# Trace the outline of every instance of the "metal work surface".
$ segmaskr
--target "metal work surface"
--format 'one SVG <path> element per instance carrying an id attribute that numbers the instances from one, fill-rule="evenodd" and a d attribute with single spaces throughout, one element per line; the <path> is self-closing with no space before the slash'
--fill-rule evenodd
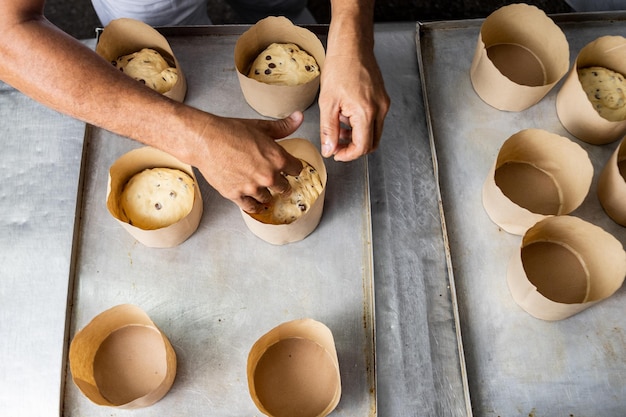
<path id="1" fill-rule="evenodd" d="M 2 197 L 2 235 L 1 326 L 0 352 L 7 358 L 0 371 L 0 407 L 4 414 L 20 416 L 96 415 L 260 415 L 249 399 L 245 382 L 245 358 L 253 341 L 280 321 L 307 315 L 327 323 L 335 334 L 344 386 L 342 400 L 333 415 L 430 416 L 465 416 L 469 409 L 461 349 L 457 335 L 454 289 L 450 284 L 418 70 L 414 23 L 376 25 L 376 54 L 392 101 L 380 149 L 365 159 L 346 164 L 328 161 L 329 181 L 325 212 L 318 229 L 304 241 L 283 247 L 268 245 L 247 231 L 238 210 L 200 179 L 206 209 L 198 232 L 179 247 L 165 250 L 149 249 L 134 241 L 110 216 L 105 206 L 107 168 L 117 157 L 139 144 L 98 129 L 88 130 L 83 154 L 84 125 L 37 105 L 4 84 L 0 96 L 2 142 L 7 153 L 2 162 L 6 179 L 31 172 L 21 193 L 27 201 Z M 131 412 L 96 406 L 87 401 L 71 382 L 64 350 L 74 333 L 102 310 L 124 301 L 141 305 L 172 342 L 179 359 L 177 378 L 169 394 L 155 406 Z M 223 115 L 258 117 L 243 101 L 236 80 L 231 50 L 242 27 L 212 27 L 181 35 L 167 34 L 189 82 L 188 104 Z M 305 112 L 305 124 L 295 133 L 318 143 L 318 109 L 316 105 Z M 375 364 L 366 362 L 373 356 L 371 308 L 375 308 Z M 10 181 L 1 181 L 1 194 L 8 197 L 16 189 Z M 377 369 L 375 391 L 370 391 L 373 368 Z M 80 161 L 84 161 L 84 185 L 80 184 Z M 76 207 L 82 205 L 80 222 L 74 222 Z M 78 232 L 72 246 L 75 224 Z"/>
<path id="2" fill-rule="evenodd" d="M 2 148 L 0 162 L 0 304 L 0 355 L 3 359 L 0 368 L 0 409 L 3 415 L 35 416 L 58 415 L 63 367 L 65 320 L 67 306 L 68 278 L 71 272 L 73 239 L 84 130 L 84 124 L 49 110 L 0 82 L 0 141 Z"/>
<path id="3" fill-rule="evenodd" d="M 623 310 L 626 294 L 623 288 L 608 299 L 568 319 L 551 323 L 535 319 L 515 304 L 507 288 L 506 271 L 508 261 L 519 248 L 521 237 L 508 234 L 491 222 L 483 208 L 481 198 L 482 186 L 502 143 L 511 135 L 525 128 L 540 128 L 573 139 L 588 152 L 595 169 L 594 181 L 586 200 L 573 214 L 607 230 L 624 244 L 626 240 L 626 232 L 605 215 L 596 196 L 597 177 L 618 143 L 601 146 L 590 145 L 573 138 L 561 125 L 556 115 L 555 100 L 561 82 L 540 103 L 522 112 L 501 112 L 487 105 L 473 91 L 469 75 L 471 63 L 482 21 L 423 23 L 418 30 L 418 49 L 425 88 L 426 106 L 435 150 L 444 216 L 448 234 L 451 260 L 458 297 L 460 321 L 473 414 L 480 417 L 513 416 L 623 416 L 626 409 L 626 361 L 626 317 Z M 563 15 L 553 17 L 563 30 L 569 42 L 572 63 L 582 46 L 602 35 L 626 35 L 626 16 L 622 14 L 605 15 Z"/>
<path id="4" fill-rule="evenodd" d="M 199 181 L 204 203 L 204 213 L 198 229 L 186 242 L 174 248 L 154 249 L 141 245 L 116 223 L 105 206 L 108 169 L 117 158 L 139 144 L 99 129 L 92 129 L 86 139 L 85 182 L 78 248 L 71 332 L 70 336 L 100 312 L 118 304 L 129 303 L 142 307 L 167 336 L 177 352 L 178 366 L 176 383 L 165 398 L 147 409 L 131 411 L 133 415 L 169 414 L 172 410 L 190 416 L 199 416 L 209 412 L 214 416 L 253 415 L 258 412 L 249 395 L 246 374 L 247 354 L 254 341 L 279 323 L 307 316 L 325 323 L 333 332 L 339 357 L 342 382 L 342 400 L 335 414 L 346 416 L 376 416 L 374 368 L 374 311 L 370 212 L 366 158 L 350 164 L 327 162 L 328 182 L 323 219 L 315 232 L 300 242 L 282 246 L 269 245 L 249 232 L 236 205 L 223 198 L 203 180 Z M 168 39 L 188 79 L 187 104 L 220 115 L 236 117 L 259 117 L 246 103 L 240 91 L 232 60 L 232 52 L 238 36 L 172 35 Z M 67 380 L 64 416 L 108 416 L 111 410 L 93 405 Z M 306 122 L 295 135 L 319 142 L 319 112 L 315 106 L 305 112 Z"/>

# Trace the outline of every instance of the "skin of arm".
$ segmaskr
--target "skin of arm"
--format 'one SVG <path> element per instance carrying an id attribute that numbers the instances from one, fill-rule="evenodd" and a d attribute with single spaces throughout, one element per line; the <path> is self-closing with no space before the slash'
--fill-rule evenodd
<path id="1" fill-rule="evenodd" d="M 269 188 L 277 192 L 289 191 L 289 183 L 280 172 L 296 175 L 300 172 L 301 163 L 273 141 L 292 134 L 302 124 L 303 116 L 299 111 L 285 119 L 273 121 L 219 117 L 164 97 L 120 72 L 89 48 L 51 24 L 43 15 L 44 0 L 3 0 L 0 4 L 0 79 L 41 103 L 57 111 L 170 153 L 182 161 L 198 168 L 206 180 L 221 194 L 248 212 L 257 212 L 270 198 Z"/>
<path id="2" fill-rule="evenodd" d="M 385 90 L 383 78 L 373 52 L 374 43 L 373 22 L 374 0 L 331 0 L 331 20 L 327 42 L 327 47 L 324 70 L 322 72 L 319 102 L 320 112 L 320 136 L 322 147 L 322 154 L 327 157 L 334 155 L 334 159 L 340 161 L 350 161 L 375 150 L 378 146 L 382 133 L 384 120 L 390 106 L 390 100 Z M 343 129 L 342 124 L 350 127 Z"/>

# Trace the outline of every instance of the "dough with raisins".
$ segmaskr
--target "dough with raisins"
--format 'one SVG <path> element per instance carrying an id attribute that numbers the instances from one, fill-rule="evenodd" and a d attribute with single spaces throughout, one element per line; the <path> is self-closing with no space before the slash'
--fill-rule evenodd
<path id="1" fill-rule="evenodd" d="M 288 195 L 272 193 L 272 200 L 261 213 L 251 214 L 255 219 L 263 223 L 270 224 L 288 224 L 293 222 L 303 216 L 310 208 L 319 196 L 323 189 L 322 183 L 319 174 L 316 169 L 301 159 L 303 168 L 298 176 L 286 176 L 291 187 L 291 191 Z"/>
<path id="2" fill-rule="evenodd" d="M 288 43 L 272 43 L 254 60 L 248 74 L 248 77 L 267 84 L 292 86 L 306 83 L 319 76 L 320 70 L 315 58 L 294 44 Z"/>
<path id="3" fill-rule="evenodd" d="M 578 74 L 582 87 L 593 106 L 600 116 L 607 120 L 615 122 L 626 120 L 626 82 L 623 75 L 609 69 L 601 67 L 586 67 L 578 70 Z"/>
<path id="4" fill-rule="evenodd" d="M 130 224 L 145 230 L 154 230 L 174 224 L 190 213 L 194 202 L 194 180 L 185 172 L 170 168 L 150 168 L 136 174 L 127 182 L 120 196 L 120 206 L 122 213 Z"/>
<path id="5" fill-rule="evenodd" d="M 160 93 L 165 93 L 170 90 L 175 85 L 178 80 L 178 73 L 176 68 L 170 66 L 160 53 L 153 49 L 145 48 L 137 52 L 119 57 L 111 63 L 124 73 Z"/>

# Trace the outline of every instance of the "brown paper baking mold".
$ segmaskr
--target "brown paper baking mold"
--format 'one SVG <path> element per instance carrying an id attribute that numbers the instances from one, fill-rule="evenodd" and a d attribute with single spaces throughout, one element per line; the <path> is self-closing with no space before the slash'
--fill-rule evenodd
<path id="1" fill-rule="evenodd" d="M 323 189 L 319 196 L 306 213 L 300 218 L 289 224 L 268 224 L 258 221 L 245 211 L 241 211 L 245 223 L 250 231 L 258 237 L 267 242 L 276 245 L 282 245 L 296 242 L 302 240 L 315 230 L 320 223 L 323 211 L 327 179 L 327 173 L 323 158 L 318 150 L 311 142 L 306 139 L 298 138 L 291 138 L 277 141 L 285 150 L 295 157 L 305 161 L 311 165 L 319 174 Z"/>
<path id="2" fill-rule="evenodd" d="M 598 182 L 598 197 L 603 208 L 609 217 L 614 221 L 622 226 L 626 226 L 626 138 L 623 138 L 619 145 L 605 165 L 600 175 Z"/>
<path id="3" fill-rule="evenodd" d="M 187 83 L 182 69 L 166 38 L 159 33 L 156 29 L 140 21 L 129 18 L 119 18 L 111 21 L 103 30 L 98 39 L 96 47 L 96 52 L 108 62 L 114 61 L 121 56 L 133 53 L 145 48 L 150 48 L 158 51 L 169 64 L 177 69 L 178 75 L 178 80 L 174 86 L 168 91 L 163 94 L 176 101 L 183 102 L 187 91 Z"/>
<path id="4" fill-rule="evenodd" d="M 605 67 L 626 76 L 626 38 L 619 36 L 603 36 L 589 43 L 582 48 L 557 95 L 556 106 L 558 118 L 567 131 L 579 139 L 592 144 L 600 145 L 616 141 L 626 134 L 626 121 L 614 122 L 605 119 L 597 113 L 582 87 L 578 74 L 578 69 L 593 66 Z"/>
<path id="5" fill-rule="evenodd" d="M 140 307 L 123 303 L 99 314 L 73 337 L 69 351 L 69 361 L 73 382 L 88 399 L 99 405 L 127 409 L 134 409 L 150 406 L 166 395 L 174 382 L 176 371 L 176 355 L 168 339 L 155 325 L 146 313 Z"/>
<path id="6" fill-rule="evenodd" d="M 551 321 L 564 319 L 584 310 L 614 294 L 622 285 L 626 272 L 626 254 L 620 242 L 613 236 L 599 227 L 573 216 L 557 216 L 544 219 L 529 229 L 525 234 L 519 251 L 510 258 L 507 273 L 507 280 L 510 291 L 515 302 L 527 312 L 536 318 Z"/>
<path id="7" fill-rule="evenodd" d="M 167 248 L 179 245 L 192 235 L 197 229 L 203 213 L 203 202 L 195 175 L 191 166 L 182 163 L 177 159 L 169 154 L 152 147 L 143 147 L 133 150 L 123 155 L 110 166 L 107 190 L 107 207 L 111 215 L 121 224 L 124 229 L 145 246 L 157 248 Z M 120 196 L 125 185 L 132 176 L 148 168 L 171 168 L 180 170 L 188 174 L 194 181 L 194 200 L 192 208 L 189 214 L 179 221 L 169 226 L 152 230 L 145 230 L 130 224 L 120 208 Z"/>
<path id="8" fill-rule="evenodd" d="M 558 26 L 541 10 L 534 6 L 523 4 L 512 4 L 500 8 L 487 17 L 482 24 L 470 71 L 470 77 L 474 90 L 483 101 L 499 110 L 518 111 L 526 109 L 539 102 L 567 72 L 569 65 L 569 47 L 566 37 Z"/>
<path id="9" fill-rule="evenodd" d="M 282 323 L 268 332 L 256 341 L 249 353 L 247 364 L 247 373 L 249 392 L 255 404 L 262 413 L 271 417 L 325 417 L 336 408 L 341 396 L 341 382 L 338 358 L 332 333 L 329 328 L 322 323 L 309 318 L 305 318 Z"/>
<path id="10" fill-rule="evenodd" d="M 579 145 L 565 137 L 539 129 L 525 129 L 509 137 L 503 144 L 493 165 L 484 183 L 482 193 L 483 205 L 491 220 L 507 232 L 518 235 L 523 235 L 529 227 L 548 216 L 569 214 L 583 202 L 589 191 L 593 177 L 593 166 L 586 151 Z"/>
<path id="11" fill-rule="evenodd" d="M 276 118 L 283 118 L 298 110 L 303 111 L 315 101 L 320 84 L 319 76 L 305 84 L 290 86 L 271 85 L 252 79 L 247 76 L 250 65 L 263 50 L 272 43 L 294 43 L 314 57 L 322 72 L 324 67 L 325 51 L 319 38 L 312 32 L 307 29 L 293 25 L 287 18 L 271 16 L 261 20 L 240 36 L 236 43 L 234 51 L 234 60 L 241 89 L 245 99 L 250 106 L 261 115 Z"/>

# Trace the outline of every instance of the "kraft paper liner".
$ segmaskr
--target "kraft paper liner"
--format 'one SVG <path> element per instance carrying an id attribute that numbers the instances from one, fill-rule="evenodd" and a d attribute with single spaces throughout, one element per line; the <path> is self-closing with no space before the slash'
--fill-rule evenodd
<path id="1" fill-rule="evenodd" d="M 108 62 L 112 62 L 121 56 L 133 53 L 145 48 L 150 48 L 158 51 L 169 64 L 177 69 L 178 75 L 178 80 L 171 89 L 163 94 L 164 95 L 178 102 L 183 102 L 187 91 L 187 83 L 183 71 L 166 38 L 159 33 L 156 29 L 140 21 L 129 18 L 119 18 L 111 21 L 104 29 L 100 35 L 96 47 L 96 52 Z"/>
<path id="2" fill-rule="evenodd" d="M 470 71 L 470 76 L 473 87 L 480 98 L 488 104 L 500 110 L 513 111 L 520 111 L 528 108 L 539 102 L 567 72 L 569 65 L 569 47 L 566 37 L 558 26 L 541 10 L 534 6 L 523 4 L 512 4 L 500 8 L 487 17 L 482 24 Z"/>
<path id="3" fill-rule="evenodd" d="M 483 205 L 491 220 L 507 232 L 518 235 L 523 235 L 529 227 L 548 216 L 568 214 L 580 206 L 588 194 L 593 177 L 593 166 L 586 151 L 579 145 L 567 138 L 539 129 L 525 129 L 513 135 L 504 142 L 492 167 L 484 183 L 482 193 Z"/>
<path id="4" fill-rule="evenodd" d="M 581 49 L 576 60 L 557 95 L 556 104 L 557 114 L 561 123 L 568 132 L 587 143 L 599 145 L 613 142 L 626 135 L 626 121 L 614 122 L 605 119 L 597 113 L 582 87 L 578 74 L 578 69 L 593 66 L 605 67 L 626 76 L 626 38 L 619 36 L 603 36 L 591 42 Z"/>
<path id="5" fill-rule="evenodd" d="M 112 216 L 121 224 L 124 229 L 145 246 L 157 248 L 167 248 L 179 245 L 192 235 L 197 230 L 203 211 L 203 204 L 202 199 L 195 175 L 191 166 L 182 163 L 177 159 L 167 153 L 151 147 L 143 147 L 131 151 L 123 155 L 110 167 L 107 191 L 107 207 Z M 152 230 L 145 230 L 130 224 L 120 208 L 120 196 L 125 185 L 132 176 L 148 168 L 171 168 L 180 170 L 187 173 L 194 181 L 194 202 L 190 213 L 179 221 L 169 226 Z"/>
<path id="6" fill-rule="evenodd" d="M 75 335 L 70 345 L 69 360 L 73 382 L 88 399 L 98 405 L 126 409 L 134 409 L 150 406 L 165 396 L 174 382 L 176 371 L 176 355 L 168 339 L 155 325 L 143 310 L 134 305 L 122 304 L 101 313 Z"/>
<path id="7" fill-rule="evenodd" d="M 331 413 L 339 402 L 341 395 L 341 382 L 338 359 L 332 332 L 323 324 L 315 320 L 306 318 L 283 323 L 271 330 L 256 341 L 249 353 L 247 365 L 247 373 L 249 392 L 255 404 L 262 413 L 271 417 L 324 417 Z"/>
<path id="8" fill-rule="evenodd" d="M 292 155 L 308 163 L 318 171 L 323 189 L 319 196 L 306 213 L 290 224 L 268 224 L 258 221 L 245 211 L 241 211 L 245 223 L 251 232 L 266 242 L 276 245 L 281 245 L 301 241 L 316 229 L 320 222 L 322 216 L 326 189 L 327 173 L 323 158 L 315 146 L 309 140 L 298 138 L 293 138 L 289 139 L 284 139 L 276 142 Z"/>
<path id="9" fill-rule="evenodd" d="M 598 185 L 598 197 L 602 206 L 611 219 L 622 226 L 626 226 L 626 138 L 624 138 L 604 167 L 599 178 Z"/>
<path id="10" fill-rule="evenodd" d="M 626 254 L 621 244 L 616 238 L 599 227 L 573 216 L 556 216 L 544 219 L 529 229 L 523 238 L 520 250 L 511 257 L 508 267 L 507 280 L 510 291 L 515 302 L 528 313 L 539 319 L 551 321 L 564 319 L 578 313 L 609 297 L 617 291 L 623 283 L 626 272 Z"/>
<path id="11" fill-rule="evenodd" d="M 247 77 L 248 71 L 252 63 L 261 52 L 272 43 L 294 43 L 314 57 L 323 72 L 325 53 L 323 45 L 317 36 L 307 29 L 293 25 L 290 20 L 284 17 L 276 17 L 272 16 L 261 20 L 240 36 L 236 43 L 234 51 L 234 58 L 238 77 L 242 92 L 247 103 L 261 115 L 276 118 L 283 118 L 298 110 L 303 111 L 315 101 L 320 84 L 319 76 L 305 84 L 290 86 L 271 85 Z"/>

